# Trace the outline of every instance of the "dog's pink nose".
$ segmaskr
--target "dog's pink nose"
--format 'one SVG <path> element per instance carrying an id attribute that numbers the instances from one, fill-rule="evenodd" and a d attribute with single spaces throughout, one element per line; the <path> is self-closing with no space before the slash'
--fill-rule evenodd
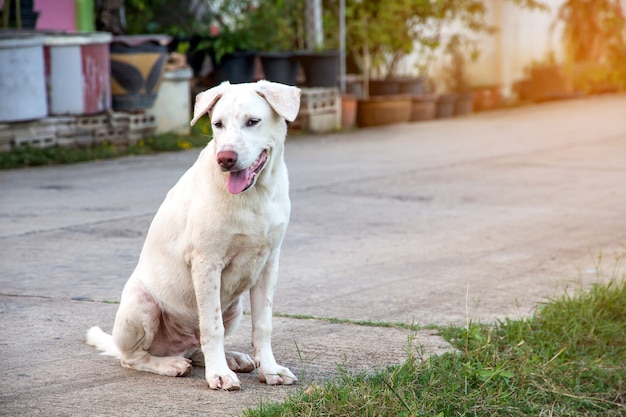
<path id="1" fill-rule="evenodd" d="M 226 170 L 231 169 L 236 163 L 238 158 L 238 154 L 233 151 L 229 150 L 227 151 L 221 151 L 217 153 L 217 161 L 220 166 Z"/>

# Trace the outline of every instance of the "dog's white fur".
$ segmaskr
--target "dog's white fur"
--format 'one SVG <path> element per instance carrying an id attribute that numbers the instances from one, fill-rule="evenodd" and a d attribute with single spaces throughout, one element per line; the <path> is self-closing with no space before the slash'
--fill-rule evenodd
<path id="1" fill-rule="evenodd" d="M 237 390 L 241 384 L 234 371 L 247 372 L 257 368 L 260 381 L 269 384 L 293 384 L 297 379 L 292 372 L 275 361 L 271 346 L 273 295 L 277 278 L 279 254 L 290 213 L 287 170 L 283 158 L 287 121 L 293 121 L 299 109 L 300 89 L 265 81 L 245 84 L 222 84 L 197 95 L 192 125 L 206 113 L 210 114 L 214 136 L 195 163 L 169 192 L 153 220 L 137 265 L 125 286 L 111 336 L 96 327 L 90 328 L 86 342 L 107 354 L 119 357 L 124 367 L 171 376 L 185 376 L 191 371 L 191 364 L 204 360 L 207 385 L 213 389 Z M 242 294 L 249 289 L 252 312 L 252 341 L 255 358 L 236 352 L 224 352 L 224 337 L 238 325 L 242 315 Z M 226 185 L 232 172 L 259 166 L 264 151 L 268 157 L 247 190 L 233 194 Z M 217 162 L 219 152 L 236 152 L 238 162 L 227 170 Z"/>

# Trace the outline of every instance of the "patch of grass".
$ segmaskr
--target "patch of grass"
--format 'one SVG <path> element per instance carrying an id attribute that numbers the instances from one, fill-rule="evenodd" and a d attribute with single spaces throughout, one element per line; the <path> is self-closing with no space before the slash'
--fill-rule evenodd
<path id="1" fill-rule="evenodd" d="M 140 155 L 166 151 L 176 151 L 205 146 L 210 139 L 210 124 L 208 118 L 202 118 L 196 125 L 191 128 L 190 133 L 185 135 L 169 133 L 152 136 L 140 140 L 136 145 L 126 146 L 116 146 L 108 142 L 90 147 L 65 147 L 57 146 L 46 148 L 39 148 L 26 146 L 0 153 L 0 169 L 11 169 L 34 166 L 65 164 L 113 158 L 130 155 Z"/>
<path id="2" fill-rule="evenodd" d="M 362 326 L 373 327 L 394 328 L 398 328 L 416 331 L 422 329 L 435 329 L 435 326 L 422 326 L 414 324 L 410 324 L 401 322 L 371 321 L 346 319 L 333 317 L 328 317 L 297 314 L 289 314 L 274 312 L 272 317 L 278 317 L 305 320 L 314 320 L 323 321 L 334 324 L 350 324 Z M 249 312 L 245 312 L 245 314 L 250 314 Z"/>
<path id="3" fill-rule="evenodd" d="M 593 285 L 590 289 L 550 300 L 540 306 L 532 317 L 520 320 L 506 320 L 493 325 L 468 324 L 466 328 L 452 327 L 440 328 L 441 333 L 459 352 L 430 357 L 427 361 L 420 361 L 419 350 L 413 349 L 404 364 L 372 373 L 351 375 L 343 372 L 340 377 L 321 386 L 314 385 L 302 387 L 282 404 L 262 403 L 258 408 L 245 411 L 245 417 L 266 416 L 513 416 L 624 416 L 626 412 L 626 280 L 613 280 L 608 283 Z"/>

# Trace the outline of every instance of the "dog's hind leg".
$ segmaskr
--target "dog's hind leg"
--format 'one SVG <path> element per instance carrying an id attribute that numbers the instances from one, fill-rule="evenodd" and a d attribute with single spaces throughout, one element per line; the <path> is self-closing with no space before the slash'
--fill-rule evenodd
<path id="1" fill-rule="evenodd" d="M 161 357 L 152 355 L 149 351 L 159 327 L 161 316 L 160 308 L 152 297 L 140 283 L 129 282 L 123 293 L 121 303 L 117 313 L 113 330 L 113 339 L 120 353 L 122 366 L 141 371 L 150 372 L 166 376 L 187 376 L 192 369 L 190 360 L 180 356 L 169 356 Z"/>

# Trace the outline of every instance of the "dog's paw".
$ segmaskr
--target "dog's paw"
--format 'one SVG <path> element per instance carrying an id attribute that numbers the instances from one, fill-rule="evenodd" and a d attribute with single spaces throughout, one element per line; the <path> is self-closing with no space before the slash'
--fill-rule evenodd
<path id="1" fill-rule="evenodd" d="M 207 384 L 210 389 L 221 390 L 225 390 L 229 391 L 238 390 L 241 388 L 241 384 L 238 378 L 234 372 L 230 371 L 229 373 L 223 375 L 219 375 L 215 374 L 206 376 L 206 380 Z"/>
<path id="2" fill-rule="evenodd" d="M 191 360 L 181 357 L 167 357 L 160 361 L 160 367 L 164 370 L 163 374 L 168 376 L 181 377 L 188 376 L 192 369 Z"/>
<path id="3" fill-rule="evenodd" d="M 232 351 L 226 352 L 226 357 L 227 363 L 230 369 L 235 372 L 245 373 L 252 372 L 255 368 L 255 363 L 249 355 L 243 353 Z"/>
<path id="4" fill-rule="evenodd" d="M 275 367 L 268 369 L 265 368 L 261 365 L 259 368 L 259 378 L 260 382 L 264 382 L 269 385 L 289 385 L 293 384 L 298 380 L 295 376 L 288 368 L 277 365 Z"/>
<path id="5" fill-rule="evenodd" d="M 162 357 L 153 356 L 146 352 L 142 355 L 138 355 L 122 358 L 120 362 L 123 367 L 134 369 L 139 371 L 150 372 L 165 376 L 178 377 L 183 377 L 188 375 L 192 369 L 191 361 L 185 358 L 176 356 Z"/>

